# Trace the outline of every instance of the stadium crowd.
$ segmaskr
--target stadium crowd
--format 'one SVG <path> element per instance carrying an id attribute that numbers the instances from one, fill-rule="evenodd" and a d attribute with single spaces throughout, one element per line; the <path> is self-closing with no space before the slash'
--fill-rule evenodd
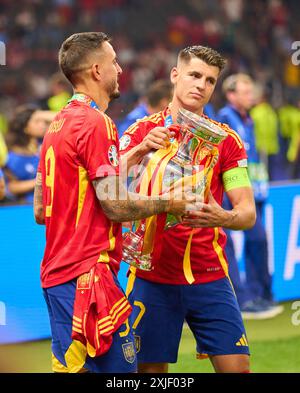
<path id="1" fill-rule="evenodd" d="M 36 104 L 42 109 L 59 110 L 71 95 L 71 87 L 58 75 L 57 52 L 60 44 L 66 36 L 77 31 L 107 31 L 112 37 L 123 72 L 120 79 L 121 98 L 113 103 L 108 113 L 119 125 L 125 116 L 146 93 L 151 83 L 159 78 L 168 78 L 169 71 L 174 64 L 178 52 L 181 47 L 194 44 L 208 45 L 219 51 L 229 60 L 222 78 L 237 72 L 247 72 L 262 88 L 264 97 L 259 99 L 260 104 L 255 110 L 258 150 L 271 163 L 270 180 L 294 179 L 299 177 L 300 99 L 300 67 L 292 63 L 292 44 L 300 35 L 296 16 L 299 12 L 300 4 L 294 0 L 272 0 L 247 2 L 242 0 L 213 0 L 209 2 L 200 2 L 192 0 L 174 2 L 170 0 L 159 1 L 117 0 L 53 0 L 46 2 L 39 0 L 27 0 L 17 3 L 5 0 L 0 3 L 0 40 L 6 44 L 6 66 L 2 67 L 0 74 L 1 91 L 0 104 L 0 128 L 4 135 L 8 130 L 8 123 L 14 115 L 14 109 L 21 104 Z M 220 82 L 211 103 L 216 111 L 225 104 Z"/>

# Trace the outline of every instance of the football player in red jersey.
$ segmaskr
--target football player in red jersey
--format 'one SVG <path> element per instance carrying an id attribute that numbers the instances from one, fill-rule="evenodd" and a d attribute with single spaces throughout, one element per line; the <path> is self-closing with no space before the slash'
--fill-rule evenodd
<path id="1" fill-rule="evenodd" d="M 241 229 L 249 228 L 254 225 L 256 215 L 252 189 L 247 174 L 247 156 L 242 142 L 237 133 L 224 124 L 219 124 L 228 134 L 224 141 L 218 145 L 219 159 L 213 170 L 209 197 L 202 209 L 176 226 L 165 231 L 160 243 L 153 246 L 162 248 L 154 267 L 149 273 L 131 267 L 127 290 L 133 311 L 130 317 L 138 350 L 139 372 L 167 372 L 169 363 L 176 362 L 182 327 L 185 319 L 194 335 L 197 343 L 198 358 L 209 357 L 217 372 L 249 372 L 249 350 L 245 330 L 236 298 L 228 274 L 228 265 L 224 251 L 226 236 L 222 228 Z M 171 103 L 165 110 L 139 120 L 128 129 L 120 140 L 122 159 L 127 161 L 129 167 L 139 163 L 143 156 L 151 150 L 165 147 L 170 134 L 167 126 L 176 122 L 179 107 L 203 116 L 203 106 L 208 103 L 226 61 L 219 53 L 209 48 L 201 46 L 191 46 L 180 51 L 177 64 L 171 71 L 170 77 L 175 89 Z M 225 210 L 221 207 L 224 190 L 227 194 L 233 205 L 232 210 Z M 194 231 L 190 248 L 187 247 L 192 230 Z"/>
<path id="2" fill-rule="evenodd" d="M 34 210 L 36 221 L 46 225 L 46 245 L 41 267 L 41 280 L 51 324 L 53 370 L 59 372 L 132 372 L 136 370 L 136 358 L 133 337 L 130 329 L 121 328 L 131 311 L 131 307 L 120 287 L 116 276 L 121 258 L 122 239 L 120 222 L 147 217 L 163 212 L 182 214 L 186 211 L 187 200 L 141 198 L 135 201 L 122 188 L 123 181 L 119 178 L 117 130 L 112 120 L 104 113 L 110 101 L 119 96 L 118 77 L 122 71 L 117 61 L 115 52 L 105 33 L 91 32 L 74 34 L 63 42 L 59 54 L 60 67 L 74 87 L 74 95 L 68 104 L 56 115 L 45 135 L 41 150 L 41 156 L 36 181 L 34 200 Z"/>

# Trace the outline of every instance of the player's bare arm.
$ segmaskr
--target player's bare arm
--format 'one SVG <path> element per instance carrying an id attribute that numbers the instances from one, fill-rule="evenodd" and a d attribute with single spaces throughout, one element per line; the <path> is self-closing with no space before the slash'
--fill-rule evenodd
<path id="1" fill-rule="evenodd" d="M 183 223 L 188 226 L 195 228 L 200 227 L 222 227 L 234 230 L 242 230 L 251 228 L 254 224 L 256 219 L 256 211 L 252 188 L 250 187 L 241 187 L 230 190 L 227 193 L 233 207 L 233 210 L 225 210 L 218 204 L 211 193 L 209 195 L 208 203 L 204 203 L 201 210 L 193 212 L 193 216 L 188 218 L 184 218 Z"/>
<path id="2" fill-rule="evenodd" d="M 167 147 L 169 138 L 173 136 L 173 134 L 168 128 L 164 127 L 155 127 L 147 134 L 141 143 L 133 148 L 128 152 L 123 155 L 121 161 L 123 164 L 126 160 L 127 169 L 129 169 L 134 165 L 138 164 L 144 156 L 146 154 L 153 149 L 157 150 L 159 149 L 163 149 Z"/>
<path id="3" fill-rule="evenodd" d="M 43 207 L 42 194 L 42 176 L 40 172 L 37 172 L 35 184 L 34 193 L 34 211 L 35 221 L 39 224 L 45 224 L 45 220 Z"/>
<path id="4" fill-rule="evenodd" d="M 186 211 L 188 206 L 193 204 L 195 197 L 182 193 L 182 198 L 179 198 L 179 194 L 180 190 L 175 190 L 169 198 L 166 195 L 158 196 L 156 198 L 144 196 L 128 192 L 118 176 L 110 176 L 95 180 L 94 179 L 93 183 L 97 196 L 106 215 L 112 221 L 118 222 L 131 221 L 148 217 L 154 215 L 166 212 L 178 216 L 183 215 Z M 109 190 L 118 190 L 115 194 L 106 192 Z M 106 190 L 104 196 L 104 190 Z"/>

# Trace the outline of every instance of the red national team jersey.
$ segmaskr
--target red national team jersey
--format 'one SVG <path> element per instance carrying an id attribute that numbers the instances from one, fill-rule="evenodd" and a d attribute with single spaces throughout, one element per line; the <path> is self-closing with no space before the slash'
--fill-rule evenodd
<path id="1" fill-rule="evenodd" d="M 42 175 L 43 204 L 45 216 L 46 232 L 46 246 L 41 268 L 42 287 L 46 288 L 66 282 L 90 270 L 96 262 L 110 262 L 114 269 L 118 270 L 118 263 L 121 259 L 121 225 L 112 223 L 105 215 L 97 198 L 91 180 L 111 174 L 118 174 L 118 141 L 116 127 L 109 117 L 99 110 L 91 108 L 87 103 L 73 100 L 56 116 L 45 135 L 41 151 L 39 170 Z"/>
<path id="2" fill-rule="evenodd" d="M 151 272 L 147 272 L 137 269 L 136 274 L 137 276 L 150 281 L 172 284 L 203 283 L 216 280 L 225 276 L 228 271 L 228 266 L 226 257 L 223 251 L 226 243 L 226 236 L 222 228 L 195 228 L 192 240 L 190 254 L 190 261 L 188 264 L 184 263 L 184 255 L 190 234 L 193 229 L 179 224 L 165 231 L 162 238 L 162 250 L 159 259 L 153 261 L 155 266 Z M 211 186 L 211 191 L 217 202 L 221 205 L 222 203 L 224 189 L 222 179 L 222 174 L 230 169 L 244 164 L 247 156 L 240 138 L 236 133 L 225 125 L 214 122 L 223 127 L 228 134 L 227 138 L 218 146 L 219 154 L 219 159 L 213 170 Z M 124 154 L 140 143 L 150 130 L 158 126 L 164 126 L 164 122 L 169 110 L 165 110 L 139 120 L 128 129 L 120 140 L 120 153 Z"/>

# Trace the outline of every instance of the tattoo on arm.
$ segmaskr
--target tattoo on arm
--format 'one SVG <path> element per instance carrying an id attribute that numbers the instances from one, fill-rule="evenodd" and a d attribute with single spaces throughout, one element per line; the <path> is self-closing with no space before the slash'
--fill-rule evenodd
<path id="1" fill-rule="evenodd" d="M 100 202 L 102 209 L 110 220 L 118 222 L 131 221 L 144 218 L 164 212 L 168 211 L 170 205 L 170 201 L 165 199 L 155 199 L 145 196 L 143 196 L 128 192 L 122 183 L 122 179 L 117 176 L 108 176 L 108 177 L 95 180 L 92 182 L 96 191 L 97 197 Z"/>
<path id="2" fill-rule="evenodd" d="M 36 221 L 39 224 L 44 224 L 44 211 L 43 207 L 42 190 L 42 176 L 40 172 L 38 172 L 36 177 L 36 181 L 34 191 L 34 213 Z"/>

